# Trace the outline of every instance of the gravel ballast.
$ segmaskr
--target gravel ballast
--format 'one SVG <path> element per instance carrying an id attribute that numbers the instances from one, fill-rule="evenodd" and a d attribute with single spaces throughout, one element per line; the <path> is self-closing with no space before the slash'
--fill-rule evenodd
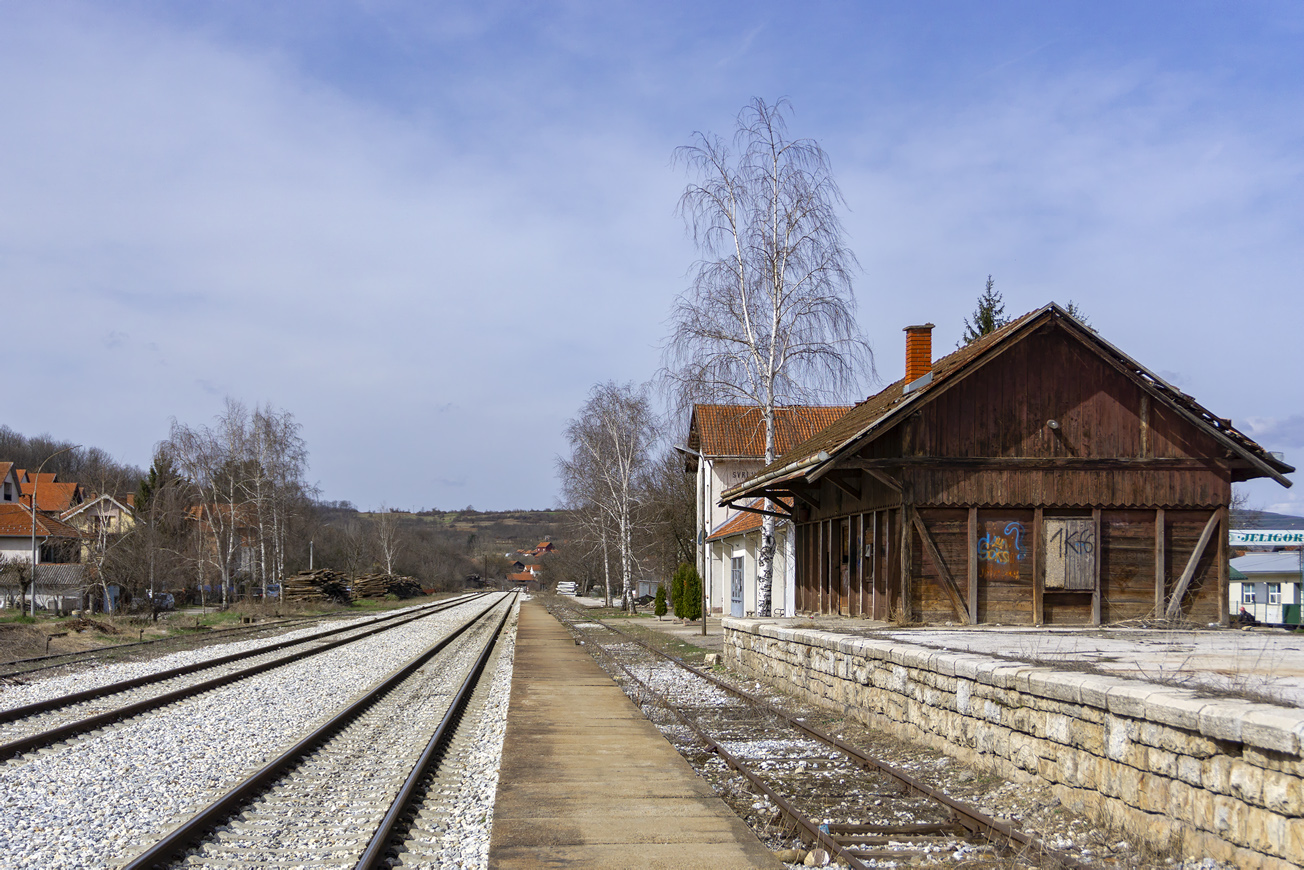
<path id="1" fill-rule="evenodd" d="M 13 759 L 0 768 L 0 810 L 7 822 L 0 830 L 0 851 L 15 868 L 102 868 L 114 866 L 231 787 L 371 685 L 412 658 L 486 605 L 473 602 L 318 656 L 152 712 L 33 755 Z M 126 678 L 120 672 L 107 681 Z"/>

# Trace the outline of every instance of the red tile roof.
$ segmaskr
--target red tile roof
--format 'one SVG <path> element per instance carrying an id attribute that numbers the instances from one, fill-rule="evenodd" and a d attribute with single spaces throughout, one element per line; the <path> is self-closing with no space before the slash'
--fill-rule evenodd
<path id="1" fill-rule="evenodd" d="M 723 524 L 706 539 L 712 541 L 760 530 L 764 519 L 764 515 L 750 511 L 742 511 Z M 757 509 L 764 507 L 764 499 L 756 499 L 747 506 Z M 777 499 L 787 507 L 791 509 L 792 500 L 788 498 Z"/>
<path id="2" fill-rule="evenodd" d="M 25 504 L 31 504 L 32 489 L 36 489 L 38 510 L 52 512 L 64 512 L 77 503 L 79 484 L 72 482 L 56 482 L 52 480 L 47 481 L 47 477 L 53 478 L 53 474 L 48 475 L 43 473 L 39 477 L 39 485 L 30 481 L 20 481 L 20 499 Z"/>
<path id="3" fill-rule="evenodd" d="M 688 447 L 707 456 L 731 456 L 764 457 L 765 431 L 760 408 L 751 406 L 698 404 L 694 407 L 689 429 Z M 840 419 L 852 406 L 788 406 L 775 409 L 775 456 L 780 455 Z"/>
<path id="4" fill-rule="evenodd" d="M 26 506 L 13 503 L 0 503 L 0 536 L 9 537 L 30 536 L 32 529 L 32 519 L 30 511 Z M 38 538 L 50 537 L 69 538 L 79 538 L 79 532 L 74 528 L 52 517 L 44 515 L 38 509 L 36 520 L 36 534 Z"/>

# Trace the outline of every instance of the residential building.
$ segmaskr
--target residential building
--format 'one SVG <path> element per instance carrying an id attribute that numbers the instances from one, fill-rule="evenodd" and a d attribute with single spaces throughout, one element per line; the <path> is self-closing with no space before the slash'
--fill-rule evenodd
<path id="1" fill-rule="evenodd" d="M 1301 579 L 1303 551 L 1296 550 L 1264 553 L 1251 553 L 1230 560 L 1229 604 L 1230 612 L 1234 615 L 1244 611 L 1260 623 L 1297 625 L 1301 624 Z"/>
<path id="2" fill-rule="evenodd" d="M 765 462 L 765 430 L 761 410 L 755 406 L 699 404 L 692 409 L 685 453 L 686 472 L 695 474 L 698 570 L 702 577 L 712 613 L 754 614 L 758 597 L 757 572 L 760 531 L 759 519 L 752 528 L 752 517 L 759 515 L 718 504 L 719 494 L 751 477 Z M 840 418 L 851 406 L 785 406 L 775 410 L 775 453 L 780 455 Z M 786 520 L 776 524 L 776 554 L 772 571 L 771 614 L 794 613 L 793 574 L 789 529 Z"/>

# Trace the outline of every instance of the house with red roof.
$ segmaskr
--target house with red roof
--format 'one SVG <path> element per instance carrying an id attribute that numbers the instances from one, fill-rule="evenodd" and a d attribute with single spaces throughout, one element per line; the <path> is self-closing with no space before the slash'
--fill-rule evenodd
<path id="1" fill-rule="evenodd" d="M 17 474 L 21 501 L 26 504 L 31 504 L 34 492 L 36 498 L 38 511 L 54 514 L 60 514 L 81 503 L 85 496 L 82 487 L 76 482 L 59 481 L 56 473 L 36 473 L 18 469 Z"/>
<path id="2" fill-rule="evenodd" d="M 18 502 L 20 491 L 18 471 L 12 462 L 0 462 L 0 504 Z"/>
<path id="3" fill-rule="evenodd" d="M 755 406 L 698 404 L 692 410 L 686 446 L 680 450 L 686 456 L 686 473 L 694 474 L 698 549 L 698 571 L 702 575 L 711 611 L 741 616 L 755 612 L 757 597 L 757 557 L 760 545 L 761 514 L 719 505 L 720 494 L 750 478 L 765 464 L 765 430 L 761 410 Z M 841 418 L 851 406 L 788 406 L 775 409 L 775 454 L 780 455 Z M 776 551 L 773 573 L 772 614 L 793 614 L 793 560 L 787 520 L 776 524 Z"/>
<path id="4" fill-rule="evenodd" d="M 38 510 L 34 518 L 26 504 L 0 501 L 0 568 L 5 564 L 31 566 L 33 559 L 33 535 L 36 544 L 37 584 L 36 603 L 41 608 L 71 608 L 80 606 L 84 566 L 78 563 L 80 539 L 77 529 Z M 0 570 L 0 600 L 5 607 L 14 606 L 26 593 L 24 586 L 31 581 L 27 570 L 20 572 Z"/>

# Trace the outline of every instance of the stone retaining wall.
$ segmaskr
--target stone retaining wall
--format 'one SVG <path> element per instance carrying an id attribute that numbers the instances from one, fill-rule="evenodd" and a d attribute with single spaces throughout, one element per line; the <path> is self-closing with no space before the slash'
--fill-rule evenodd
<path id="1" fill-rule="evenodd" d="M 1209 698 L 1179 688 L 828 632 L 783 627 L 767 621 L 724 619 L 724 652 L 726 664 L 861 722 L 938 749 L 976 767 L 1016 781 L 1039 780 L 1050 786 L 1064 805 L 1158 848 L 1176 848 L 1184 855 L 1210 856 L 1245 868 L 1292 868 L 1304 863 L 1304 709 Z"/>

